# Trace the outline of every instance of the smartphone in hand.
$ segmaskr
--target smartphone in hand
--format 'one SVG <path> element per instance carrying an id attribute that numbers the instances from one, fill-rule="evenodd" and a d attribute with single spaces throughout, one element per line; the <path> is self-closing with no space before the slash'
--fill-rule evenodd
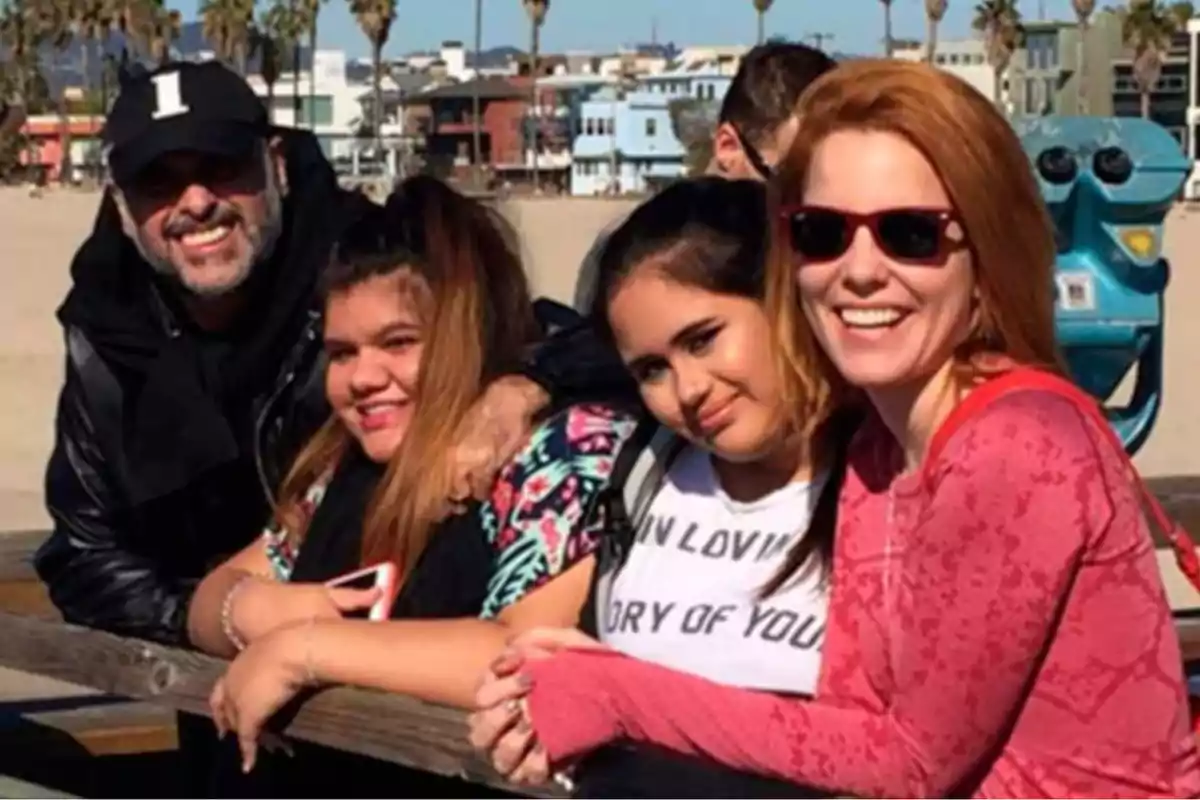
<path id="1" fill-rule="evenodd" d="M 370 589 L 375 588 L 380 590 L 379 598 L 369 609 L 347 612 L 343 615 L 348 618 L 368 619 L 372 621 L 382 621 L 388 619 L 397 593 L 397 568 L 392 562 L 382 562 L 373 566 L 342 575 L 326 582 L 326 586 L 332 588 Z"/>

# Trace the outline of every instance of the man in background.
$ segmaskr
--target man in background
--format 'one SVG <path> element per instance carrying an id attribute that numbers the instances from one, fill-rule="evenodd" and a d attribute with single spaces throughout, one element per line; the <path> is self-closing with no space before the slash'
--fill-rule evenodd
<path id="1" fill-rule="evenodd" d="M 708 172 L 726 177 L 767 180 L 790 148 L 798 125 L 793 113 L 803 91 L 818 78 L 836 67 L 836 62 L 821 50 L 798 43 L 774 42 L 755 47 L 744 57 L 723 100 L 713 138 L 713 155 Z"/>
<path id="2" fill-rule="evenodd" d="M 745 55 L 722 102 L 712 141 L 712 156 L 706 172 L 732 179 L 767 180 L 790 148 L 798 126 L 793 112 L 803 91 L 815 80 L 836 66 L 836 62 L 821 50 L 799 43 L 773 42 L 754 47 Z M 589 250 L 576 282 L 573 305 L 580 314 L 587 314 L 591 306 L 597 258 L 609 233 L 623 221 L 619 219 L 609 225 Z"/>

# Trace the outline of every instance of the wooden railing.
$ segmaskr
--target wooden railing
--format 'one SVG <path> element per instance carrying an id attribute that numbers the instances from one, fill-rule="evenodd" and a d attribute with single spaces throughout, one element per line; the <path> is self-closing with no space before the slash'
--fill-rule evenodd
<path id="1" fill-rule="evenodd" d="M 44 530 L 0 534 L 0 666 L 99 690 L 114 696 L 138 699 L 189 713 L 208 715 L 207 697 L 227 663 L 200 653 L 118 636 L 64 623 L 49 604 L 30 566 L 32 550 L 46 537 Z M 337 686 L 314 694 L 274 730 L 292 737 L 434 773 L 533 797 L 562 795 L 554 786 L 534 791 L 508 785 L 470 747 L 466 738 L 467 725 L 465 713 L 403 696 Z"/>
<path id="2" fill-rule="evenodd" d="M 46 532 L 0 533 L 0 666 L 85 686 L 116 696 L 134 698 L 177 710 L 206 715 L 208 694 L 226 663 L 205 655 L 65 624 L 58 618 L 32 570 L 30 556 Z M 509 786 L 467 745 L 465 715 L 460 711 L 432 705 L 407 697 L 339 686 L 315 694 L 279 724 L 278 731 L 292 737 L 426 771 L 531 796 L 554 796 L 562 794 L 555 786 L 531 792 Z M 1153 487 L 1168 509 L 1190 530 L 1200 533 L 1200 478 L 1154 480 Z M 1185 661 L 1200 662 L 1200 613 L 1181 613 L 1176 621 Z"/>
<path id="3" fill-rule="evenodd" d="M 208 714 L 207 698 L 216 679 L 224 672 L 225 662 L 209 656 L 9 612 L 0 612 L 0 665 L 101 690 L 106 693 L 150 701 L 193 714 Z M 411 698 L 366 690 L 337 687 L 319 693 L 307 700 L 279 731 L 297 738 L 439 774 L 514 791 L 479 758 L 466 742 L 466 720 L 462 712 L 429 704 Z"/>

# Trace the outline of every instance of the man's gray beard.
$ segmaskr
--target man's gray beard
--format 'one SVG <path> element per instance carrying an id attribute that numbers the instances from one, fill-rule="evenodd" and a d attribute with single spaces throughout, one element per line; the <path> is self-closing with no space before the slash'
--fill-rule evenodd
<path id="1" fill-rule="evenodd" d="M 237 290 L 248 280 L 256 266 L 269 260 L 273 255 L 283 228 L 283 197 L 272 172 L 268 170 L 268 184 L 265 190 L 267 209 L 266 217 L 258 232 L 258 241 L 251 241 L 252 253 L 248 262 L 241 267 L 231 281 L 219 286 L 195 286 L 188 283 L 170 258 L 156 255 L 145 243 L 140 235 L 133 237 L 134 243 L 139 253 L 155 272 L 171 281 L 181 289 L 198 298 L 212 298 L 224 296 Z M 248 235 L 254 236 L 252 231 L 247 230 Z"/>

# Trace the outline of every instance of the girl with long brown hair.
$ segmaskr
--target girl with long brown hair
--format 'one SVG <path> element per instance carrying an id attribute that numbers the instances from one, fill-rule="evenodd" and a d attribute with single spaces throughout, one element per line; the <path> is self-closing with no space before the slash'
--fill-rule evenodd
<path id="1" fill-rule="evenodd" d="M 573 624 L 587 589 L 589 573 L 581 561 L 593 550 L 595 532 L 587 515 L 610 467 L 612 453 L 633 423 L 613 409 L 595 405 L 571 407 L 544 421 L 499 477 L 488 502 L 447 509 L 455 436 L 472 404 L 491 380 L 513 367 L 536 335 L 532 305 L 513 236 L 497 212 L 429 177 L 403 181 L 382 207 L 373 206 L 343 234 L 324 277 L 325 392 L 333 413 L 297 458 L 278 493 L 276 517 L 262 538 L 209 574 L 195 592 L 187 624 L 193 644 L 210 652 L 235 658 L 210 699 L 217 727 L 237 731 L 247 768 L 254 763 L 256 740 L 266 719 L 306 685 L 346 682 L 458 705 L 467 704 L 479 673 L 513 633 L 536 624 Z M 380 589 L 330 588 L 327 581 L 380 563 L 394 567 L 399 591 L 393 596 Z M 387 619 L 344 618 L 383 601 Z"/>
<path id="2" fill-rule="evenodd" d="M 771 309 L 792 370 L 826 379 L 794 404 L 814 423 L 842 404 L 862 402 L 868 414 L 850 446 L 834 547 L 827 631 L 816 697 L 802 700 L 748 692 L 594 649 L 566 649 L 546 658 L 548 636 L 534 637 L 494 672 L 512 672 L 480 689 L 473 738 L 508 775 L 534 779 L 613 739 L 645 742 L 831 792 L 864 796 L 1195 796 L 1200 790 L 1197 744 L 1189 723 L 1181 656 L 1142 505 L 1145 492 L 1097 405 L 1064 379 L 1054 336 L 1054 236 L 1034 177 L 1015 133 L 990 102 L 962 81 L 925 65 L 867 59 L 846 64 L 817 81 L 800 102 L 797 140 L 778 178 L 779 257 L 773 263 Z M 532 724 L 532 732 L 509 727 L 514 702 Z"/>

